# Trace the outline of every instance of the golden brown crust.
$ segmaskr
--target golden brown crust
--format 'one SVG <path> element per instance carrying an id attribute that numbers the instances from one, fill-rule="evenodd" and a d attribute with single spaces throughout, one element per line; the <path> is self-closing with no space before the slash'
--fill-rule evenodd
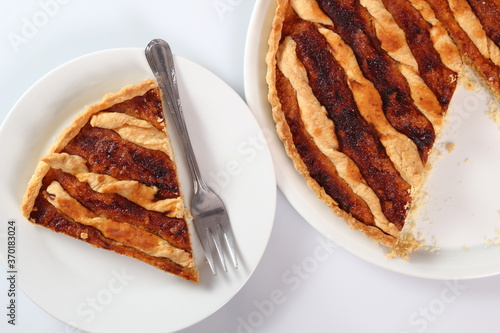
<path id="1" fill-rule="evenodd" d="M 25 216 L 32 222 L 76 238 L 96 246 L 138 259 L 166 271 L 197 283 L 198 273 L 193 256 L 183 199 L 179 191 L 176 166 L 162 111 L 161 92 L 154 80 L 147 80 L 135 85 L 127 86 L 117 93 L 107 94 L 100 103 L 92 105 L 74 119 L 73 123 L 63 131 L 56 142 L 52 144 L 47 155 L 40 161 L 27 189 L 21 208 Z"/>

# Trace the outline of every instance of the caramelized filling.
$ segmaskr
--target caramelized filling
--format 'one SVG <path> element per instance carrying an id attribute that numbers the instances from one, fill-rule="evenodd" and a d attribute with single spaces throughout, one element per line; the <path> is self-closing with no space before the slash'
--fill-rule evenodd
<path id="1" fill-rule="evenodd" d="M 457 80 L 457 74 L 448 68 L 443 64 L 439 55 L 433 46 L 429 31 L 431 25 L 422 18 L 421 14 L 406 0 L 383 0 L 384 5 L 394 18 L 399 27 L 403 29 L 405 33 L 407 42 L 418 64 L 419 73 L 423 80 L 436 96 L 441 105 L 446 109 L 456 88 Z"/>
<path id="2" fill-rule="evenodd" d="M 488 37 L 494 42 L 497 47 L 500 47 L 500 25 L 498 21 L 500 18 L 500 2 L 491 0 L 487 1 L 483 0 L 467 0 L 469 4 L 480 21 Z"/>
<path id="3" fill-rule="evenodd" d="M 379 92 L 383 102 L 384 111 L 388 120 L 394 128 L 408 137 L 417 145 L 422 159 L 425 163 L 429 152 L 435 140 L 435 134 L 432 124 L 418 109 L 413 102 L 408 84 L 404 77 L 399 71 L 395 62 L 381 47 L 374 30 L 370 23 L 368 12 L 357 1 L 339 0 L 318 0 L 319 6 L 334 23 L 333 30 L 343 38 L 351 47 L 363 72 L 364 76 L 371 81 Z"/>
<path id="4" fill-rule="evenodd" d="M 146 230 L 168 240 L 173 245 L 184 250 L 191 251 L 189 242 L 189 238 L 187 227 L 185 221 L 181 219 L 169 217 L 161 213 L 147 210 L 127 200 L 118 194 L 110 193 L 100 193 L 93 191 L 87 183 L 78 182 L 77 178 L 60 170 L 51 169 L 44 179 L 42 191 L 54 180 L 60 183 L 65 190 L 75 199 L 79 201 L 85 207 L 99 215 L 121 223 L 127 223 Z"/>
<path id="5" fill-rule="evenodd" d="M 335 167 L 331 161 L 321 153 L 308 134 L 301 120 L 299 107 L 295 95 L 294 89 L 277 67 L 277 82 L 278 92 L 286 120 L 292 134 L 292 137 L 296 148 L 303 161 L 306 165 L 311 177 L 325 190 L 325 192 L 337 202 L 340 208 L 351 214 L 359 220 L 368 225 L 374 225 L 374 218 L 367 204 L 357 195 L 352 190 L 337 173 Z"/>
<path id="6" fill-rule="evenodd" d="M 69 154 L 78 155 L 84 158 L 87 162 L 90 171 L 95 173 L 106 174 L 120 180 L 136 180 L 149 186 L 154 186 L 158 187 L 157 200 L 179 196 L 179 189 L 176 176 L 175 166 L 168 156 L 162 152 L 141 147 L 121 138 L 117 133 L 111 130 L 100 128 L 95 128 L 87 124 L 81 130 L 78 135 L 73 138 L 63 151 Z"/>
<path id="7" fill-rule="evenodd" d="M 163 122 L 164 117 L 160 95 L 156 89 L 151 89 L 142 96 L 138 96 L 114 105 L 107 109 L 103 110 L 103 112 L 117 112 L 122 113 L 141 119 L 145 120 L 152 124 L 160 130 L 164 129 L 165 125 Z"/>
<path id="8" fill-rule="evenodd" d="M 312 23 L 303 21 L 293 27 L 292 37 L 297 44 L 297 55 L 308 72 L 309 83 L 318 101 L 326 108 L 328 116 L 334 123 L 337 137 L 340 145 L 339 150 L 345 154 L 354 161 L 366 181 L 379 197 L 384 215 L 399 228 L 403 226 L 406 215 L 406 207 L 410 199 L 409 193 L 410 187 L 402 178 L 387 155 L 374 128 L 363 119 L 358 110 L 351 91 L 348 86 L 344 71 L 328 50 L 327 44 L 325 40 Z"/>

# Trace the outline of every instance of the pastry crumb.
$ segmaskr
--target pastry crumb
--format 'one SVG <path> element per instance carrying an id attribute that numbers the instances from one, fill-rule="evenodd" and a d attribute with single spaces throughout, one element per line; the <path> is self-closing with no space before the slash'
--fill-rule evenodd
<path id="1" fill-rule="evenodd" d="M 393 259 L 397 257 L 401 258 L 404 260 L 409 260 L 409 253 L 413 252 L 422 247 L 423 246 L 423 242 L 415 238 L 411 233 L 407 232 L 407 233 L 400 234 L 399 238 L 398 238 L 396 246 L 390 249 L 390 252 L 385 256 L 388 258 Z"/>
<path id="2" fill-rule="evenodd" d="M 422 249 L 428 251 L 428 252 L 433 253 L 438 252 L 440 248 L 436 245 L 426 245 L 422 247 Z"/>
<path id="3" fill-rule="evenodd" d="M 464 70 L 461 74 L 460 79 L 460 84 L 468 91 L 474 91 L 478 90 L 480 86 L 477 79 L 472 71 L 468 70 Z"/>
<path id="4" fill-rule="evenodd" d="M 500 228 L 496 228 L 495 233 L 495 234 L 499 236 L 499 237 L 495 237 L 490 239 L 491 238 L 485 238 L 485 246 L 487 247 L 491 245 L 500 245 L 500 232 Z"/>
<path id="5" fill-rule="evenodd" d="M 88 238 L 88 234 L 86 232 L 82 232 L 80 235 L 81 238 L 83 239 L 87 239 Z"/>
<path id="6" fill-rule="evenodd" d="M 427 251 L 431 253 L 438 252 L 440 249 L 438 242 L 435 236 L 433 235 L 432 234 L 430 241 L 428 241 L 424 248 Z"/>
<path id="7" fill-rule="evenodd" d="M 449 142 L 445 144 L 446 151 L 447 150 L 450 154 L 455 148 L 455 143 L 451 142 Z"/>
<path id="8" fill-rule="evenodd" d="M 487 114 L 499 127 L 500 125 L 500 106 L 492 100 L 490 100 L 488 104 L 488 109 Z"/>
<path id="9" fill-rule="evenodd" d="M 487 247 L 493 245 L 500 245 L 500 238 L 495 238 L 493 239 L 485 239 L 485 244 L 486 242 L 485 246 Z"/>

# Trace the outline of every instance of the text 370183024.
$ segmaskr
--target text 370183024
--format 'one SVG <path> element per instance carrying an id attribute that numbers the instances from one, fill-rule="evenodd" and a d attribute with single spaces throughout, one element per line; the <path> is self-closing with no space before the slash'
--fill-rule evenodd
<path id="1" fill-rule="evenodd" d="M 16 324 L 16 290 L 17 272 L 16 247 L 17 243 L 16 232 L 16 220 L 9 220 L 7 223 L 7 274 L 8 286 L 7 290 L 8 304 L 6 308 L 7 310 L 7 320 L 9 324 L 14 325 Z"/>

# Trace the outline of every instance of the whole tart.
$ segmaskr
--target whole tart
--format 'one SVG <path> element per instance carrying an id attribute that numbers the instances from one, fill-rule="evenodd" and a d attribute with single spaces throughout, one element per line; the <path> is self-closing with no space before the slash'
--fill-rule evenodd
<path id="1" fill-rule="evenodd" d="M 92 105 L 74 119 L 71 125 L 62 132 L 59 137 L 39 163 L 29 183 L 21 208 L 23 213 L 29 221 L 88 243 L 94 246 L 138 259 L 162 270 L 198 284 L 198 271 L 195 264 L 187 220 L 187 213 L 181 192 L 172 146 L 166 130 L 167 126 L 163 111 L 161 92 L 155 80 L 147 80 L 138 84 L 125 87 L 118 92 L 105 95 L 100 103 Z"/>
<path id="2" fill-rule="evenodd" d="M 295 166 L 318 197 L 353 228 L 361 231 L 376 242 L 391 248 L 390 254 L 407 258 L 407 254 L 421 245 L 408 231 L 408 215 L 421 186 L 428 158 L 440 129 L 462 69 L 462 59 L 446 28 L 437 18 L 431 6 L 423 0 L 279 0 L 269 41 L 267 82 L 269 86 L 269 99 L 278 134 Z"/>

